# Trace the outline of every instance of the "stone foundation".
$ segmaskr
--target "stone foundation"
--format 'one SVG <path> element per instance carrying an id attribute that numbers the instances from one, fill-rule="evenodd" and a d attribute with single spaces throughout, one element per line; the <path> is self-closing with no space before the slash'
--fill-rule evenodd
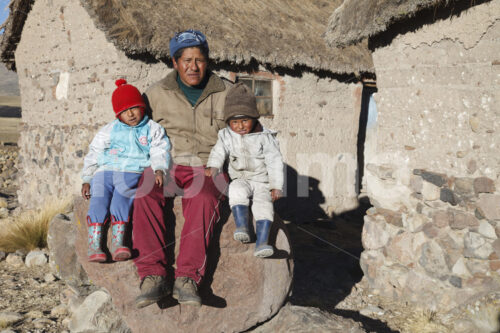
<path id="1" fill-rule="evenodd" d="M 396 211 L 377 207 L 370 208 L 366 214 L 362 240 L 365 249 L 361 258 L 361 266 L 370 287 L 388 297 L 403 297 L 425 307 L 438 308 L 449 310 L 466 301 L 472 296 L 481 296 L 490 291 L 500 289 L 500 193 L 492 179 L 485 177 L 458 177 L 414 168 L 410 183 L 410 205 Z"/>

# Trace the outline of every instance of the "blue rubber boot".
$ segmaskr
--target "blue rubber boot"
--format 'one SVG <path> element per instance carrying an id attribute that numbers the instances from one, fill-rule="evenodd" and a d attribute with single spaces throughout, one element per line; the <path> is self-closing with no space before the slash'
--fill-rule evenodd
<path id="1" fill-rule="evenodd" d="M 262 258 L 272 256 L 274 252 L 273 247 L 268 244 L 269 233 L 272 221 L 268 220 L 257 220 L 256 223 L 256 244 L 254 254 L 254 256 Z"/>
<path id="2" fill-rule="evenodd" d="M 93 262 L 105 262 L 107 259 L 106 254 L 102 251 L 101 247 L 102 233 L 102 223 L 88 223 L 88 261 Z"/>
<path id="3" fill-rule="evenodd" d="M 248 206 L 242 205 L 236 205 L 232 207 L 233 216 L 235 221 L 236 229 L 233 236 L 235 240 L 239 241 L 243 243 L 247 243 L 250 242 L 250 237 L 248 225 L 249 216 L 248 211 Z"/>

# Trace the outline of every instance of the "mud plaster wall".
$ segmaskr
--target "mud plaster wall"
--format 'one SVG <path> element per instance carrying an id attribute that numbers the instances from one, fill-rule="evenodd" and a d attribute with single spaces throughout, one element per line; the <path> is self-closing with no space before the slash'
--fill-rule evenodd
<path id="1" fill-rule="evenodd" d="M 103 32 L 96 28 L 87 13 L 76 0 L 37 0 L 29 14 L 16 55 L 22 104 L 22 130 L 19 142 L 20 150 L 19 167 L 21 171 L 19 197 L 21 205 L 28 208 L 37 207 L 49 197 L 61 197 L 78 192 L 81 184 L 79 175 L 88 146 L 99 127 L 114 119 L 110 99 L 116 78 L 123 77 L 143 91 L 150 85 L 171 71 L 163 63 L 149 64 L 129 58 L 107 41 Z M 319 180 L 320 189 L 325 197 L 321 204 L 323 210 L 342 211 L 356 206 L 354 170 L 348 168 L 355 165 L 356 139 L 360 87 L 354 84 L 347 84 L 306 73 L 300 78 L 283 75 L 281 84 L 275 83 L 275 118 L 262 120 L 265 125 L 278 131 L 278 137 L 287 163 L 299 172 Z"/>
<path id="2" fill-rule="evenodd" d="M 367 163 L 368 195 L 375 208 L 371 209 L 365 219 L 361 265 L 372 288 L 391 297 L 402 297 L 419 303 L 426 307 L 449 309 L 456 305 L 498 288 L 499 250 L 500 190 L 500 111 L 499 102 L 500 74 L 500 1 L 495 0 L 472 8 L 451 19 L 443 20 L 396 37 L 388 46 L 376 49 L 373 55 L 377 78 L 378 92 L 375 97 L 378 111 L 376 153 Z"/>

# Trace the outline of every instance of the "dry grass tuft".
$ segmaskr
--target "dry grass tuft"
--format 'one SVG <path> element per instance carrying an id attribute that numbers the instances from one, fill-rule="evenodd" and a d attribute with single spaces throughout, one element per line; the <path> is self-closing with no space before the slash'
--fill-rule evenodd
<path id="1" fill-rule="evenodd" d="M 42 208 L 35 211 L 29 211 L 22 213 L 18 216 L 6 221 L 1 225 L 0 232 L 0 250 L 7 252 L 14 252 L 17 250 L 25 250 L 30 251 L 36 248 L 43 248 L 47 246 L 47 242 L 48 226 L 53 217 L 60 213 L 67 211 L 71 204 L 71 200 L 47 200 L 46 204 Z"/>
<path id="2" fill-rule="evenodd" d="M 415 333 L 446 333 L 450 331 L 447 328 L 438 322 L 436 312 L 427 310 L 414 311 L 410 316 L 408 316 L 402 328 L 402 332 Z"/>

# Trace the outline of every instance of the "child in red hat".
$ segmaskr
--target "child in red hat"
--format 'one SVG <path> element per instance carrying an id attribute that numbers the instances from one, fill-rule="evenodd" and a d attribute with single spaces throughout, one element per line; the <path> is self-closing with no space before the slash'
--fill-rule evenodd
<path id="1" fill-rule="evenodd" d="M 103 262 L 108 259 L 101 247 L 103 224 L 111 218 L 112 238 L 110 253 L 113 261 L 120 261 L 129 259 L 131 255 L 130 249 L 124 244 L 124 233 L 129 220 L 130 210 L 141 174 L 145 168 L 150 167 L 155 171 L 155 183 L 159 186 L 163 186 L 163 179 L 171 164 L 171 158 L 170 154 L 171 144 L 162 126 L 150 119 L 145 113 L 146 105 L 138 89 L 123 79 L 119 79 L 115 83 L 117 87 L 112 95 L 112 105 L 117 118 L 100 129 L 90 144 L 89 151 L 84 160 L 84 165 L 82 173 L 82 197 L 91 200 L 87 216 L 88 234 L 88 260 L 92 262 Z"/>

